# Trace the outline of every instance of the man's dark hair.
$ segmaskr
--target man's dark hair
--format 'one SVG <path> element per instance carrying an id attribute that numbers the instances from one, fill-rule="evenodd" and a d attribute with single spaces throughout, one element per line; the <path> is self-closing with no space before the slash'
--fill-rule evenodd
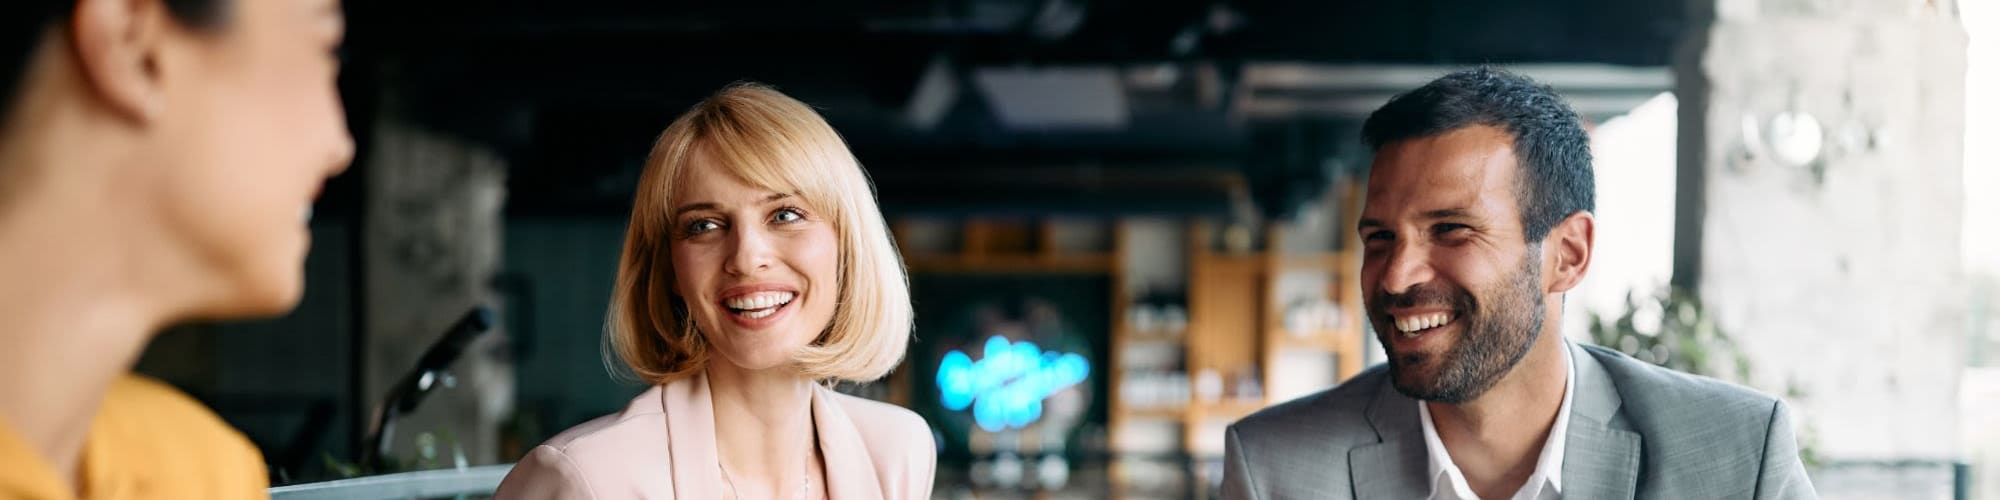
<path id="1" fill-rule="evenodd" d="M 0 119 L 8 116 L 12 109 L 32 56 L 49 29 L 57 27 L 70 19 L 75 10 L 75 0 L 0 0 Z M 198 29 L 215 29 L 226 22 L 230 0 L 162 0 L 174 17 L 183 24 Z"/>
<path id="2" fill-rule="evenodd" d="M 1361 130 L 1364 139 L 1375 152 L 1390 144 L 1405 140 L 1435 136 L 1470 125 L 1486 125 L 1503 129 L 1512 134 L 1514 154 L 1520 167 L 1516 192 L 1520 204 L 1521 222 L 1528 242 L 1541 242 L 1555 225 L 1573 213 L 1594 211 L 1594 176 L 1588 138 L 1575 111 L 1549 87 L 1512 72 L 1486 67 L 1452 72 L 1412 91 L 1397 96 L 1369 116 Z"/>

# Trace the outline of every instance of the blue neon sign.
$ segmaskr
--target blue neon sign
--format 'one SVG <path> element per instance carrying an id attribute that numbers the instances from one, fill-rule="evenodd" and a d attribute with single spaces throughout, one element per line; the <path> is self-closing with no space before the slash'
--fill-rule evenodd
<path id="1" fill-rule="evenodd" d="M 941 402 L 948 410 L 959 411 L 970 407 L 975 421 L 981 428 L 991 432 L 1027 426 L 1040 418 L 1044 399 L 1057 392 L 1082 382 L 1090 372 L 1089 362 L 1082 355 L 1041 350 L 1036 344 L 1026 341 L 1011 343 L 1004 337 L 996 335 L 986 339 L 983 358 L 975 363 L 964 351 L 952 350 L 944 356 L 937 371 L 936 382 L 941 392 Z"/>

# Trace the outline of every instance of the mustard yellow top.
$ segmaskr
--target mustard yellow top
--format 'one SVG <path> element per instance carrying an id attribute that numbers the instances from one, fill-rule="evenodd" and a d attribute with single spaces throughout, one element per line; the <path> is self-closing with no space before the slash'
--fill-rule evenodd
<path id="1" fill-rule="evenodd" d="M 83 491 L 79 496 L 70 483 L 1 421 L 0 430 L 0 469 L 0 500 L 39 500 L 208 499 L 227 500 L 268 498 L 265 466 L 259 451 L 244 437 L 196 401 L 162 383 L 132 374 L 114 381 L 93 421 L 82 457 Z"/>

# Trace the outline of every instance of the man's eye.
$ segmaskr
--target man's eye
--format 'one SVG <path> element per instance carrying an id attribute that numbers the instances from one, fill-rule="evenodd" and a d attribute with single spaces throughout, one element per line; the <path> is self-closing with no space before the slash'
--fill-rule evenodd
<path id="1" fill-rule="evenodd" d="M 1444 235 L 1453 233 L 1464 230 L 1470 229 L 1470 227 L 1462 224 L 1450 223 L 1441 223 L 1433 226 L 1434 233 L 1440 235 Z"/>
<path id="2" fill-rule="evenodd" d="M 1394 238 L 1394 234 L 1388 231 L 1372 231 L 1364 234 L 1364 240 L 1369 241 L 1392 241 Z"/>

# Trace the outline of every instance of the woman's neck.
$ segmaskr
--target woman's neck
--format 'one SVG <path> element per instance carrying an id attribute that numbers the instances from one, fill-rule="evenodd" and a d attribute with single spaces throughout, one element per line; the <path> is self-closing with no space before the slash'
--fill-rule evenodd
<path id="1" fill-rule="evenodd" d="M 40 454 L 72 487 L 81 483 L 80 462 L 92 420 L 112 382 L 129 370 L 152 335 L 167 323 L 168 314 L 139 289 L 132 274 L 132 246 L 108 236 L 87 217 L 27 213 L 32 208 L 15 203 L 0 220 L 0 281 L 0 344 L 0 412 L 4 426 Z"/>
<path id="2" fill-rule="evenodd" d="M 795 498 L 801 493 L 800 488 L 818 474 L 817 442 L 811 407 L 813 382 L 789 367 L 752 371 L 741 369 L 715 357 L 708 365 L 707 372 L 713 401 L 719 460 L 725 477 L 737 498 Z"/>
<path id="3" fill-rule="evenodd" d="M 153 181 L 133 174 L 132 165 L 145 165 L 153 156 L 132 140 L 130 125 L 108 114 L 84 94 L 89 92 L 74 67 L 36 72 L 42 79 L 23 83 L 22 89 L 40 88 L 34 99 L 20 99 L 11 125 L 0 131 L 0 210 L 0 332 L 0 424 L 23 440 L 73 486 L 79 484 L 81 458 L 92 420 L 112 382 L 128 371 L 154 333 L 185 315 L 209 284 L 192 257 L 177 252 L 170 231 L 135 189 Z"/>

